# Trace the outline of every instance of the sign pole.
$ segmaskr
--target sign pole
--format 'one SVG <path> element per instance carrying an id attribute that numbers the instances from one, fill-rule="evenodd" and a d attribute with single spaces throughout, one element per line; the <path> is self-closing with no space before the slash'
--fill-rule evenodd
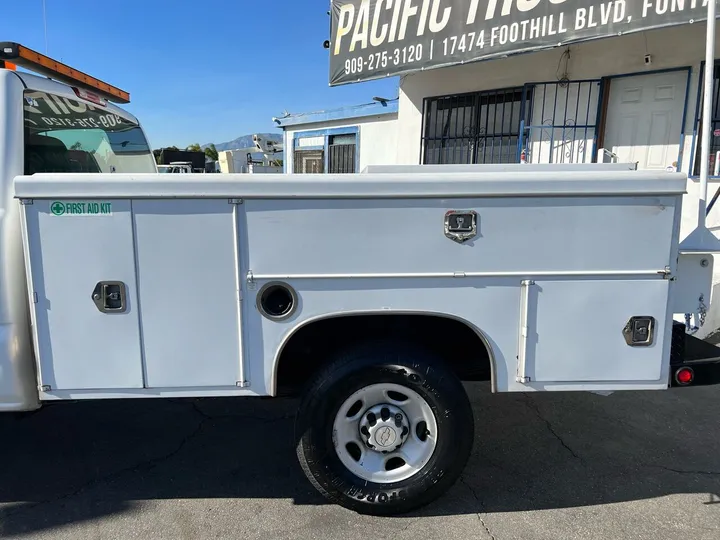
<path id="1" fill-rule="evenodd" d="M 707 7 L 707 23 L 706 42 L 703 97 L 703 124 L 701 150 L 701 160 L 699 206 L 698 227 L 704 227 L 707 210 L 708 179 L 709 169 L 710 142 L 713 131 L 712 114 L 712 107 L 714 72 L 715 24 L 716 0 L 709 0 Z"/>

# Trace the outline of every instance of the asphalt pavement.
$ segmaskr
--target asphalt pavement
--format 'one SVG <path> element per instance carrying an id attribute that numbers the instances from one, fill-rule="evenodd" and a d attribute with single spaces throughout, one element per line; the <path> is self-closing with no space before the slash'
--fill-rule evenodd
<path id="1" fill-rule="evenodd" d="M 608 397 L 576 393 L 491 395 L 486 384 L 469 384 L 476 416 L 475 450 L 462 479 L 445 497 L 413 515 L 391 518 L 361 516 L 325 502 L 306 481 L 295 459 L 292 438 L 292 418 L 298 402 L 288 399 L 144 400 L 52 404 L 32 414 L 0 415 L 0 537 L 30 539 L 286 539 L 391 538 L 395 540 L 454 539 L 579 539 L 718 540 L 720 536 L 720 387 L 614 394 Z"/>

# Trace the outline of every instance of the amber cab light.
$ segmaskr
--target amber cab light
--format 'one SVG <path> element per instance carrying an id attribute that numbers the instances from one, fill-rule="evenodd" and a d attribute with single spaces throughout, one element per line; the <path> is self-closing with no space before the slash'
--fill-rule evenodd
<path id="1" fill-rule="evenodd" d="M 28 70 L 74 86 L 85 88 L 106 100 L 118 103 L 129 103 L 130 99 L 129 93 L 67 65 L 14 42 L 0 42 L 0 65 L 14 64 Z"/>

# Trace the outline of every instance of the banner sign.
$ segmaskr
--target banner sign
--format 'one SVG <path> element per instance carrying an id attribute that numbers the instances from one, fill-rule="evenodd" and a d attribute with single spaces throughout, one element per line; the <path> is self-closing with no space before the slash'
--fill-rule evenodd
<path id="1" fill-rule="evenodd" d="M 705 20 L 708 0 L 386 0 L 331 0 L 330 81 L 331 86 L 518 53 L 560 46 L 571 43 Z"/>

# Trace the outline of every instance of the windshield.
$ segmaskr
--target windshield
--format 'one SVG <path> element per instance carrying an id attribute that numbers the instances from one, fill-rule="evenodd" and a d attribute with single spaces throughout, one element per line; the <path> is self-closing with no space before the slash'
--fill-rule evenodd
<path id="1" fill-rule="evenodd" d="M 32 174 L 41 172 L 138 173 L 155 173 L 156 169 L 154 157 L 139 125 L 100 107 L 42 92 L 26 91 L 24 95 L 25 149 L 25 174 Z"/>

